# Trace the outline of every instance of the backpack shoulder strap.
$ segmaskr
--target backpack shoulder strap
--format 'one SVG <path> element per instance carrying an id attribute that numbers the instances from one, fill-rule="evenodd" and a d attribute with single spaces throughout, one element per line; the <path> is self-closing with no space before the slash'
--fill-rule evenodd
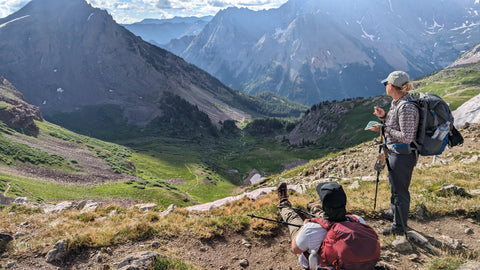
<path id="1" fill-rule="evenodd" d="M 353 222 L 361 223 L 360 222 L 360 221 L 356 216 L 352 215 L 346 215 L 348 221 Z"/>
<path id="2" fill-rule="evenodd" d="M 310 220 L 310 222 L 315 222 L 322 226 L 326 231 L 330 230 L 334 223 L 335 222 L 332 222 L 322 218 L 323 217 L 318 217 L 320 218 L 315 218 Z"/>
<path id="3" fill-rule="evenodd" d="M 401 100 L 397 106 L 395 107 L 394 112 L 395 118 L 398 119 L 398 114 L 400 110 L 401 109 L 408 103 L 414 104 L 418 109 L 419 105 L 419 104 L 412 99 L 408 99 L 410 100 Z"/>
<path id="4" fill-rule="evenodd" d="M 418 99 L 410 99 L 406 100 L 401 100 L 394 110 L 395 119 L 399 122 L 399 118 L 398 114 L 401 108 L 402 108 L 408 103 L 410 103 L 416 106 L 419 111 L 419 115 L 421 113 L 420 111 L 421 109 Z M 420 145 L 418 143 L 416 138 L 413 142 L 412 142 L 416 149 L 420 149 Z M 418 134 L 417 137 L 418 139 Z"/>

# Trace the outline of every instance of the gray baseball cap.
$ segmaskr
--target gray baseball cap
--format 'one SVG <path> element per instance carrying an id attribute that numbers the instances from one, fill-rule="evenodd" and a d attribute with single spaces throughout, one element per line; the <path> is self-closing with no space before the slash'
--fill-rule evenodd
<path id="1" fill-rule="evenodd" d="M 387 82 L 388 82 L 397 87 L 401 87 L 406 83 L 410 81 L 409 76 L 406 72 L 402 71 L 394 71 L 390 73 L 387 78 L 381 81 L 382 84 L 384 84 Z"/>
<path id="2" fill-rule="evenodd" d="M 319 184 L 316 188 L 318 194 L 323 206 L 330 208 L 335 208 L 344 207 L 347 202 L 347 198 L 345 193 L 341 185 L 337 183 L 333 182 L 325 182 Z"/>

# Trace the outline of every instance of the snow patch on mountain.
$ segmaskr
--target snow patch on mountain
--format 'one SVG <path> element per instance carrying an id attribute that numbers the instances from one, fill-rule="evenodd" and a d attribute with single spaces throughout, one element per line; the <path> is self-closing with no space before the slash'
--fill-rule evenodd
<path id="1" fill-rule="evenodd" d="M 463 32 L 470 30 L 472 29 L 470 28 L 480 25 L 480 23 L 476 23 L 472 22 L 469 24 L 468 24 L 469 22 L 467 21 L 465 22 L 461 25 L 461 26 L 450 29 L 451 30 L 453 31 L 460 30 L 464 29 L 465 31 Z"/>
<path id="2" fill-rule="evenodd" d="M 11 23 L 25 18 L 30 16 L 31 15 L 27 15 L 17 18 L 11 20 L 7 22 L 0 25 L 0 28 L 2 28 Z"/>

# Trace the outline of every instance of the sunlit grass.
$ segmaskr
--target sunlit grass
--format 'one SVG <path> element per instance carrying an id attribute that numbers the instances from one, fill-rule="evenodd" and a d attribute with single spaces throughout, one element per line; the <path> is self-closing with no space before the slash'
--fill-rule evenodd
<path id="1" fill-rule="evenodd" d="M 23 188 L 21 189 L 15 188 L 15 184 L 10 186 L 14 187 L 7 193 L 7 196 L 18 197 L 26 197 L 33 201 L 71 200 L 74 199 L 108 199 L 121 198 L 144 201 L 153 202 L 157 203 L 166 207 L 170 204 L 174 203 L 181 206 L 190 204 L 183 193 L 170 188 L 151 186 L 141 186 L 129 184 L 128 182 L 112 182 L 101 184 L 86 186 L 71 184 L 61 183 L 43 180 L 33 179 L 11 175 L 4 173 L 0 173 L 0 182 L 4 187 L 6 182 L 12 182 Z M 35 198 L 30 195 L 35 193 Z"/>
<path id="2" fill-rule="evenodd" d="M 440 258 L 435 258 L 429 262 L 427 264 L 425 268 L 427 270 L 451 270 L 458 269 L 458 267 L 464 263 L 465 263 L 465 259 L 458 257 L 448 256 L 447 254 L 447 256 Z"/>
<path id="3" fill-rule="evenodd" d="M 447 69 L 441 71 L 433 75 L 418 81 L 417 91 L 428 92 L 442 96 L 445 101 L 450 104 L 451 111 L 453 111 L 466 101 L 479 94 L 480 92 L 480 72 L 478 68 L 479 63 L 468 66 L 459 68 Z"/>

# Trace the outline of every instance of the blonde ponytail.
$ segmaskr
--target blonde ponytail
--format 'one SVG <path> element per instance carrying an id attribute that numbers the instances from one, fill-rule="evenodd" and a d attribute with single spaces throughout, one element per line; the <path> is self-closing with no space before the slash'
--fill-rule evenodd
<path id="1" fill-rule="evenodd" d="M 392 85 L 396 90 L 397 91 L 402 93 L 405 94 L 410 91 L 413 90 L 413 84 L 411 82 L 407 82 L 403 84 L 402 87 L 399 87 Z"/>
<path id="2" fill-rule="evenodd" d="M 402 85 L 401 91 L 406 93 L 412 90 L 413 90 L 413 84 L 410 82 L 406 82 L 406 83 Z"/>

